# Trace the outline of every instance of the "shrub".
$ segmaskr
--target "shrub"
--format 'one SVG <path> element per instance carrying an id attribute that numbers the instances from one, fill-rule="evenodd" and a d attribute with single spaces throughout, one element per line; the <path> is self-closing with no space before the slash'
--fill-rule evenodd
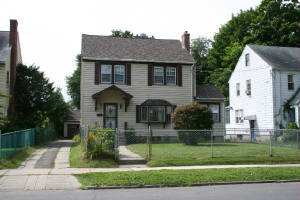
<path id="1" fill-rule="evenodd" d="M 74 136 L 73 139 L 73 143 L 75 144 L 79 144 L 81 142 L 81 138 L 80 138 L 79 134 L 78 134 Z"/>
<path id="2" fill-rule="evenodd" d="M 174 128 L 177 129 L 181 129 L 178 131 L 178 135 L 179 141 L 180 141 L 188 145 L 195 145 L 200 141 L 202 140 L 210 137 L 210 132 L 208 131 L 197 132 L 189 131 L 186 130 L 207 130 L 212 129 L 213 123 L 212 114 L 208 107 L 206 106 L 200 106 L 196 103 L 193 103 L 185 105 L 181 106 L 178 106 L 175 110 L 172 116 L 172 120 L 174 124 Z"/>
<path id="3" fill-rule="evenodd" d="M 299 130 L 297 131 L 298 128 L 296 123 L 290 123 L 287 128 L 289 130 L 285 130 L 283 134 L 282 140 L 285 142 L 292 141 L 297 141 L 297 135 L 299 134 Z"/>
<path id="4" fill-rule="evenodd" d="M 89 131 L 86 156 L 91 160 L 101 158 L 112 156 L 114 152 L 115 136 L 115 132 L 111 129 L 106 129 L 102 130 L 98 129 L 94 129 L 91 131 Z"/>

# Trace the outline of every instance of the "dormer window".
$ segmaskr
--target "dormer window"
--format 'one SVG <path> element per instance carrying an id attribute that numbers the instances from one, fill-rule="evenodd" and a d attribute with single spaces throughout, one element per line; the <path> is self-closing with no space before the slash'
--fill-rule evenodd
<path id="1" fill-rule="evenodd" d="M 245 56 L 245 66 L 250 66 L 250 56 L 248 52 Z"/>

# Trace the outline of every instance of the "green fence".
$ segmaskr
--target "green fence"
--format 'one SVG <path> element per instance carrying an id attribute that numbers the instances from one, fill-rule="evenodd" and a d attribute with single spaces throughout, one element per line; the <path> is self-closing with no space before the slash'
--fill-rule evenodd
<path id="1" fill-rule="evenodd" d="M 49 130 L 40 128 L 36 128 L 34 129 L 30 129 L 12 132 L 1 134 L 1 130 L 0 133 L 0 160 L 6 160 L 12 157 L 13 156 L 17 153 L 30 146 L 32 146 L 44 143 L 48 141 L 54 140 L 57 136 L 56 132 Z"/>

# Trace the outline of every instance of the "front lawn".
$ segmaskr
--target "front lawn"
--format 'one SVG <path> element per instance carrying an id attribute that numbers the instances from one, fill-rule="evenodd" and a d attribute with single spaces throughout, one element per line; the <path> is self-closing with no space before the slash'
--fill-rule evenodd
<path id="1" fill-rule="evenodd" d="M 101 159 L 97 159 L 89 161 L 85 156 L 83 146 L 79 144 L 75 144 L 73 143 L 70 154 L 70 166 L 73 168 L 117 168 L 118 166 L 117 162 L 111 158 Z"/>
<path id="2" fill-rule="evenodd" d="M 267 144 L 245 143 L 214 143 L 213 148 L 213 158 L 211 158 L 211 148 L 210 143 L 200 143 L 196 146 L 189 145 L 185 145 L 181 143 L 171 143 L 167 144 L 152 144 L 152 159 L 147 164 L 152 167 L 165 166 L 177 166 L 200 165 L 208 165 L 231 164 L 267 164 L 290 163 L 299 163 L 300 157 L 300 151 L 294 148 L 279 146 L 272 146 L 273 157 L 269 156 L 269 152 L 270 146 Z M 144 157 L 145 157 L 146 148 L 146 144 L 132 144 L 127 146 L 128 149 Z"/>
<path id="3" fill-rule="evenodd" d="M 171 170 L 137 171 L 115 172 L 106 172 L 90 173 L 75 175 L 83 186 L 127 186 L 134 185 L 138 186 L 159 184 L 164 185 L 171 185 L 175 184 L 179 186 L 186 186 L 198 183 L 230 182 L 237 181 L 247 181 L 270 180 L 281 180 L 300 179 L 300 167 L 258 167 L 256 168 L 239 168 L 217 169 L 184 170 Z"/>

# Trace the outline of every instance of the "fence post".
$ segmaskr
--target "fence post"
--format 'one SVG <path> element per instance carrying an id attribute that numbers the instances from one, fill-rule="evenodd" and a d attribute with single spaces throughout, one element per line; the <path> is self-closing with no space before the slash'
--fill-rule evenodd
<path id="1" fill-rule="evenodd" d="M 115 151 L 115 160 L 119 159 L 118 158 L 118 154 L 117 156 L 118 152 L 118 134 L 119 136 L 118 131 L 119 131 L 117 127 L 115 130 L 115 141 L 114 145 Z"/>
<path id="2" fill-rule="evenodd" d="M 272 131 L 269 132 L 270 138 L 270 150 L 269 154 L 271 154 L 268 156 L 272 157 Z"/>
<path id="3" fill-rule="evenodd" d="M 299 148 L 299 137 L 300 131 L 297 131 L 297 151 Z M 1 131 L 0 133 L 1 135 Z M 1 140 L 0 139 L 0 141 L 1 141 Z"/>
<path id="4" fill-rule="evenodd" d="M 211 158 L 213 158 L 213 134 L 212 133 L 214 132 L 210 131 L 211 137 Z"/>
<path id="5" fill-rule="evenodd" d="M 152 130 L 150 124 L 149 126 L 149 131 L 150 135 L 148 137 L 148 161 L 152 160 L 151 159 L 152 153 Z"/>

